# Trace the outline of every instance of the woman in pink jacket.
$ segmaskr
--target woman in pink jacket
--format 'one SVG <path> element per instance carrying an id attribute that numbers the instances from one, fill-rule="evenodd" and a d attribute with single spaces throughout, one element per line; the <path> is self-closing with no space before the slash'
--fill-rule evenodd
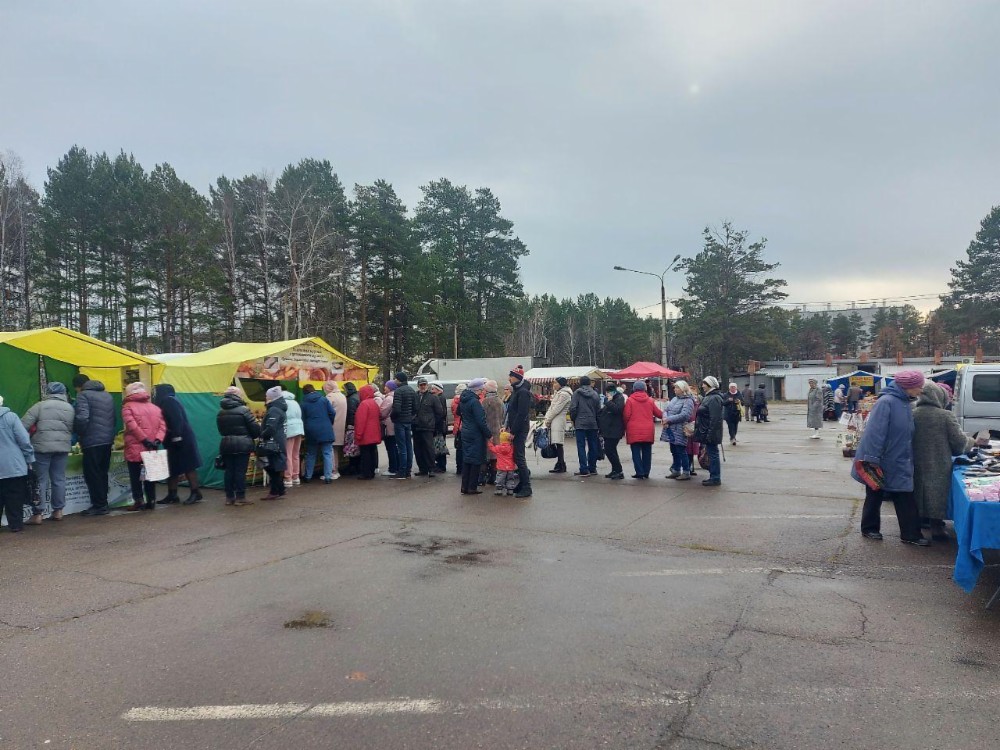
<path id="1" fill-rule="evenodd" d="M 143 465 L 141 455 L 143 451 L 155 450 L 161 445 L 166 433 L 166 425 L 160 409 L 151 402 L 149 393 L 141 382 L 128 384 L 125 391 L 122 409 L 122 415 L 124 426 L 124 456 L 127 463 L 133 500 L 133 505 L 128 507 L 129 511 L 152 510 L 156 507 L 156 486 L 154 482 L 142 481 L 142 471 Z"/>
<path id="2" fill-rule="evenodd" d="M 655 433 L 654 418 L 662 418 L 662 412 L 654 400 L 650 398 L 646 391 L 646 384 L 639 379 L 633 385 L 633 392 L 626 401 L 623 413 L 626 441 L 630 445 L 635 472 L 633 479 L 648 479 L 651 469 L 651 451 Z"/>

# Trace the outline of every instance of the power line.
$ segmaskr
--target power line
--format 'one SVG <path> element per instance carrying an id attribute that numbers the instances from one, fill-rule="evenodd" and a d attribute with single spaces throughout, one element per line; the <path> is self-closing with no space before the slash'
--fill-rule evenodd
<path id="1" fill-rule="evenodd" d="M 774 306 L 799 308 L 801 307 L 844 305 L 845 307 L 837 309 L 849 309 L 849 305 L 853 304 L 859 307 L 870 307 L 872 303 L 891 303 L 940 298 L 947 292 L 937 293 L 891 297 L 882 297 L 862 299 L 831 301 L 791 302 L 774 302 Z M 650 304 L 637 307 L 636 310 L 643 310 L 648 308 L 659 307 L 660 301 Z M 667 299 L 668 304 L 673 304 L 674 300 Z"/>

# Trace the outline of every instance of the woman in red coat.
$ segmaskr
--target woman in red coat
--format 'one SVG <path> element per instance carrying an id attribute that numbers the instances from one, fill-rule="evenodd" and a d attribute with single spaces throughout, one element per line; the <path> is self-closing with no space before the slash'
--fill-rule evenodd
<path id="1" fill-rule="evenodd" d="M 357 478 L 361 480 L 372 480 L 375 476 L 375 471 L 378 465 L 378 456 L 377 447 L 382 440 L 381 423 L 381 415 L 378 403 L 374 400 L 375 390 L 371 384 L 362 387 L 359 392 L 360 403 L 356 412 L 354 422 L 355 440 L 360 450 L 360 470 Z"/>
<path id="2" fill-rule="evenodd" d="M 141 452 L 159 449 L 166 435 L 166 425 L 160 408 L 152 403 L 148 391 L 140 381 L 128 385 L 125 390 L 122 411 L 124 427 L 124 457 L 127 463 L 133 500 L 133 505 L 126 510 L 134 511 L 155 509 L 156 499 L 156 483 L 141 480 L 143 467 Z"/>
<path id="3" fill-rule="evenodd" d="M 633 479 L 648 479 L 651 469 L 651 453 L 655 435 L 655 427 L 654 418 L 662 418 L 662 411 L 646 392 L 646 384 L 642 381 L 636 381 L 633 385 L 633 392 L 626 401 L 623 413 L 626 441 L 630 445 L 635 472 Z"/>

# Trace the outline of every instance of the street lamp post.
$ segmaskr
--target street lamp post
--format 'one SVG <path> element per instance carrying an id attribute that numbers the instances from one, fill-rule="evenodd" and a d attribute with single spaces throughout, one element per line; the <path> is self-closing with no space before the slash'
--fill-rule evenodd
<path id="1" fill-rule="evenodd" d="M 677 254 L 666 269 L 660 274 L 628 268 L 616 265 L 613 269 L 619 271 L 626 271 L 645 275 L 649 275 L 659 279 L 661 292 L 661 364 L 665 367 L 669 367 L 667 343 L 667 327 L 665 285 L 664 279 L 666 274 L 674 268 L 682 255 Z"/>

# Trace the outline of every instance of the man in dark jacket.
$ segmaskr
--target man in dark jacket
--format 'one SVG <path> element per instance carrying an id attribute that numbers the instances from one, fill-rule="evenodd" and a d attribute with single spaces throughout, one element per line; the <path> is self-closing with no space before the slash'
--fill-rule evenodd
<path id="1" fill-rule="evenodd" d="M 244 506 L 248 504 L 246 497 L 246 475 L 250 457 L 255 448 L 254 440 L 260 435 L 260 426 L 244 401 L 242 392 L 237 386 L 230 386 L 225 392 L 220 402 L 220 410 L 217 415 L 217 427 L 220 437 L 219 453 L 224 465 L 224 486 L 227 505 Z"/>
<path id="2" fill-rule="evenodd" d="M 606 455 L 612 466 L 612 471 L 605 476 L 609 479 L 616 480 L 624 479 L 623 469 L 617 451 L 617 447 L 624 434 L 624 428 L 623 413 L 626 400 L 617 383 L 613 382 L 607 385 L 606 399 L 598 416 L 599 431 L 604 440 Z"/>
<path id="3" fill-rule="evenodd" d="M 333 482 L 333 464 L 334 422 L 336 415 L 334 408 L 324 394 L 319 392 L 309 383 L 303 387 L 303 398 L 301 406 L 307 449 L 303 481 L 312 481 L 318 451 L 321 455 L 323 464 L 323 480 L 327 485 Z"/>
<path id="4" fill-rule="evenodd" d="M 760 384 L 753 397 L 754 416 L 757 423 L 764 422 L 768 422 L 766 389 L 764 384 Z"/>
<path id="5" fill-rule="evenodd" d="M 344 391 L 347 407 L 345 426 L 345 431 L 353 431 L 354 429 L 356 412 L 360 405 L 360 396 L 356 386 L 351 381 L 344 384 Z M 342 465 L 339 467 L 340 473 L 347 475 L 357 475 L 360 470 L 360 454 L 347 457 L 346 466 Z"/>
<path id="6" fill-rule="evenodd" d="M 438 437 L 445 438 L 447 430 L 448 403 L 445 397 L 443 384 L 438 381 L 432 381 L 429 385 L 431 392 L 437 397 L 440 402 L 442 410 L 442 419 L 436 428 L 434 437 L 436 443 Z M 447 473 L 447 453 L 438 454 L 435 448 L 435 461 L 434 463 L 437 473 Z"/>
<path id="7" fill-rule="evenodd" d="M 721 484 L 721 474 L 720 447 L 723 437 L 722 427 L 724 406 L 723 398 L 719 390 L 719 381 L 713 376 L 706 376 L 702 382 L 702 389 L 705 394 L 696 414 L 695 441 L 704 445 L 710 462 L 709 477 L 701 483 L 706 486 L 717 486 Z"/>
<path id="8" fill-rule="evenodd" d="M 512 393 L 508 401 L 507 420 L 508 431 L 512 433 L 512 442 L 514 449 L 514 457 L 519 477 L 519 482 L 514 497 L 523 498 L 532 497 L 530 474 L 526 461 L 526 442 L 530 426 L 530 415 L 533 398 L 530 389 L 530 384 L 525 381 L 523 368 L 519 366 L 509 372 L 509 379 L 512 389 Z"/>
<path id="9" fill-rule="evenodd" d="M 418 381 L 418 388 L 415 409 L 415 415 L 412 423 L 414 456 L 418 467 L 417 476 L 435 477 L 435 472 L 433 439 L 445 417 L 444 406 L 442 402 L 435 394 L 430 391 L 428 381 L 421 377 Z"/>
<path id="10" fill-rule="evenodd" d="M 590 378 L 585 375 L 579 378 L 580 385 L 573 394 L 569 411 L 570 417 L 574 424 L 579 463 L 579 470 L 575 475 L 585 477 L 595 474 L 599 450 L 598 429 L 598 413 L 600 409 L 600 398 L 592 387 Z"/>
<path id="11" fill-rule="evenodd" d="M 78 394 L 75 409 L 74 428 L 83 454 L 82 469 L 91 504 L 81 515 L 96 516 L 108 514 L 109 473 L 112 449 L 116 432 L 116 411 L 113 399 L 102 382 L 90 379 L 81 373 L 73 378 L 73 385 Z"/>
<path id="12" fill-rule="evenodd" d="M 412 425 L 416 411 L 416 401 L 417 395 L 413 388 L 408 383 L 408 376 L 404 371 L 396 372 L 395 380 L 398 385 L 394 393 L 391 417 L 395 431 L 396 443 L 398 451 L 397 473 L 396 479 L 409 479 L 412 471 L 413 455 Z"/>

